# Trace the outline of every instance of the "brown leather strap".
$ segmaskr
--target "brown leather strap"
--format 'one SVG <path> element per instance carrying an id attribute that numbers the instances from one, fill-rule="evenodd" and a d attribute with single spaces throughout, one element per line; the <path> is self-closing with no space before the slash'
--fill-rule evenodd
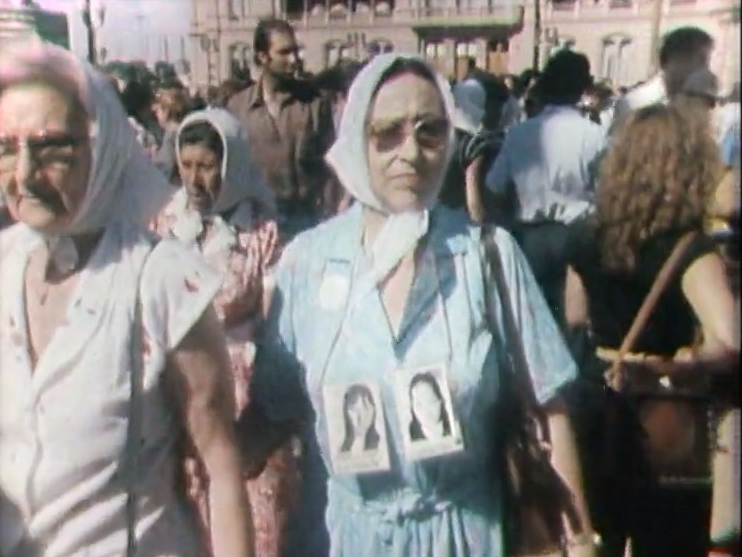
<path id="1" fill-rule="evenodd" d="M 617 355 L 606 377 L 608 384 L 616 390 L 622 390 L 622 376 L 620 372 L 620 367 L 627 354 L 631 352 L 637 340 L 645 328 L 658 302 L 676 271 L 681 259 L 685 254 L 690 244 L 699 233 L 693 231 L 687 233 L 678 241 L 670 255 L 661 268 L 649 292 L 645 298 L 629 330 L 624 338 Z"/>
<path id="2" fill-rule="evenodd" d="M 499 249 L 494 236 L 496 228 L 484 226 L 481 238 L 485 265 L 483 272 L 485 281 L 484 286 L 485 298 L 487 307 L 485 313 L 490 331 L 495 335 L 498 331 L 498 327 L 489 312 L 491 308 L 491 294 L 490 289 L 494 286 L 500 302 L 503 321 L 502 333 L 504 344 L 507 348 L 512 368 L 512 386 L 516 394 L 522 401 L 527 412 L 538 420 L 543 443 L 550 443 L 550 433 L 548 424 L 537 398 L 532 381 L 524 345 L 518 327 L 507 281 L 503 273 L 503 267 Z M 492 279 L 495 283 L 490 283 L 488 279 Z"/>

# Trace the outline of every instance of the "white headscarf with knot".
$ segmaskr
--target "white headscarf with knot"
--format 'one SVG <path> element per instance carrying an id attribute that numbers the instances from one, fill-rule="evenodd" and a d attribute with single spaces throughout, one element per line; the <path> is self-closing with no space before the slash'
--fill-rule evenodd
<path id="1" fill-rule="evenodd" d="M 429 223 L 429 209 L 436 204 L 445 176 L 445 166 L 429 187 L 424 209 L 400 213 L 391 213 L 374 192 L 368 167 L 367 149 L 368 141 L 366 124 L 373 100 L 382 80 L 396 63 L 414 60 L 425 66 L 433 77 L 442 98 L 447 120 L 451 123 L 446 148 L 445 159 L 447 165 L 454 150 L 455 133 L 453 125 L 455 106 L 448 82 L 420 56 L 395 53 L 388 53 L 374 57 L 358 75 L 351 86 L 339 128 L 337 140 L 327 154 L 326 159 L 345 188 L 361 203 L 386 215 L 386 220 L 371 248 L 371 269 L 368 275 L 362 278 L 365 283 L 364 287 L 360 287 L 359 296 L 363 296 L 368 289 L 376 287 L 395 268 L 405 256 L 415 249 L 420 239 L 427 234 Z"/>
<path id="2" fill-rule="evenodd" d="M 90 65 L 63 48 L 46 43 L 30 42 L 17 44 L 4 50 L 0 59 L 0 90 L 16 84 L 38 81 L 60 88 L 64 93 L 76 97 L 87 112 L 92 154 L 92 163 L 85 195 L 77 213 L 68 227 L 60 234 L 51 236 L 35 231 L 46 244 L 50 259 L 58 270 L 69 273 L 79 265 L 79 256 L 72 237 L 101 230 L 114 223 L 125 221 L 144 228 L 161 209 L 169 197 L 171 189 L 164 177 L 146 156 L 136 139 L 117 94 L 107 79 Z"/>
<path id="3" fill-rule="evenodd" d="M 254 209 L 258 208 L 263 216 L 274 217 L 276 210 L 274 193 L 268 186 L 260 170 L 253 161 L 247 132 L 237 119 L 224 109 L 214 108 L 196 112 L 188 116 L 180 125 L 176 137 L 176 157 L 180 165 L 180 138 L 185 129 L 199 123 L 208 123 L 222 137 L 223 153 L 221 172 L 221 186 L 216 199 L 208 214 L 203 215 L 189 206 L 187 193 L 185 187 L 181 187 L 174 196 L 171 206 L 176 216 L 176 222 L 172 233 L 187 245 L 193 246 L 203 231 L 205 221 L 209 221 L 213 228 L 210 245 L 217 248 L 230 247 L 235 241 L 235 228 L 249 231 L 253 223 Z M 223 215 L 231 210 L 231 215 L 225 220 Z"/>

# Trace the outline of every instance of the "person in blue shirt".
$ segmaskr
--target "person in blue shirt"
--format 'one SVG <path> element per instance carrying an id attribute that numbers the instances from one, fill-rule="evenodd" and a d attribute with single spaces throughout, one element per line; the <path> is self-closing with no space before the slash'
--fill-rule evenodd
<path id="1" fill-rule="evenodd" d="M 554 464 L 571 485 L 582 514 L 586 516 L 579 468 L 568 418 L 557 394 L 559 389 L 578 372 L 524 258 L 511 236 L 502 229 L 491 230 L 499 250 L 508 291 L 498 292 L 483 260 L 480 228 L 473 225 L 465 213 L 435 204 L 454 147 L 453 100 L 447 83 L 421 58 L 393 53 L 376 56 L 362 71 L 350 90 L 337 141 L 327 156 L 339 179 L 358 202 L 346 212 L 301 235 L 288 246 L 277 271 L 276 287 L 267 323 L 258 344 L 249 411 L 241 421 L 247 459 L 259 465 L 276 441 L 299 430 L 315 452 L 305 456 L 303 516 L 296 517 L 297 529 L 323 513 L 332 557 L 505 557 L 499 481 L 490 457 L 496 453 L 497 425 L 491 418 L 498 398 L 500 373 L 510 371 L 501 300 L 507 295 L 512 305 L 536 394 L 550 416 Z M 370 387 L 379 441 L 376 449 L 352 458 L 340 454 L 345 428 L 342 394 L 358 383 Z M 571 540 L 580 555 L 595 555 L 587 516 L 586 533 Z M 410 424 L 416 416 L 429 434 L 426 439 L 413 439 Z M 307 534 L 301 555 L 320 555 Z M 418 377 L 434 381 L 437 388 L 421 392 Z M 434 434 L 443 414 L 447 418 L 442 434 Z"/>

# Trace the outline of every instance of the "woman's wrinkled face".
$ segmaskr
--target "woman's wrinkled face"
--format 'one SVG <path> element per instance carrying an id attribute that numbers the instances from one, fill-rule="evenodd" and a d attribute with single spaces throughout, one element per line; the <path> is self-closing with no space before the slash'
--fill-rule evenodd
<path id="1" fill-rule="evenodd" d="M 213 150 L 202 144 L 183 145 L 180 149 L 179 171 L 183 186 L 186 190 L 190 206 L 201 213 L 210 211 L 218 197 L 222 181 L 221 172 L 222 162 L 220 157 Z"/>
<path id="2" fill-rule="evenodd" d="M 438 396 L 433 387 L 427 381 L 419 381 L 413 388 L 411 392 L 412 404 L 412 409 L 419 422 L 428 426 L 439 423 L 441 417 L 443 401 Z"/>
<path id="3" fill-rule="evenodd" d="M 436 194 L 435 190 L 445 169 L 446 150 L 450 126 L 438 88 L 433 82 L 411 73 L 405 73 L 390 79 L 381 86 L 372 103 L 367 119 L 367 155 L 372 189 L 386 209 L 392 213 L 424 209 Z"/>
<path id="4" fill-rule="evenodd" d="M 48 84 L 29 83 L 9 86 L 0 95 L 0 185 L 9 210 L 16 219 L 41 232 L 56 233 L 64 231 L 74 219 L 81 207 L 87 190 L 92 163 L 92 153 L 88 118 L 79 105 L 60 90 Z"/>

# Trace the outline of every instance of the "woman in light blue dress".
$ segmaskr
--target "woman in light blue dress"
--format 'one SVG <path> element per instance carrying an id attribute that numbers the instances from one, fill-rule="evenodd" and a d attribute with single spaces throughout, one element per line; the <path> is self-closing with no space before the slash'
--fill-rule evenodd
<path id="1" fill-rule="evenodd" d="M 267 326 L 259 343 L 252 389 L 252 406 L 242 425 L 260 430 L 264 443 L 251 442 L 245 450 L 253 461 L 260 461 L 283 432 L 303 431 L 307 441 L 304 500 L 305 516 L 298 518 L 298 527 L 321 512 L 326 481 L 325 521 L 332 557 L 504 557 L 498 482 L 491 465 L 497 426 L 492 417 L 498 390 L 498 372 L 507 360 L 498 292 L 491 285 L 486 309 L 484 285 L 492 280 L 483 269 L 479 229 L 470 224 L 466 215 L 435 204 L 453 146 L 453 102 L 446 82 L 418 57 L 389 54 L 376 57 L 359 75 L 351 89 L 336 144 L 327 156 L 339 178 L 358 202 L 345 213 L 296 238 L 288 247 L 277 272 L 277 284 Z M 495 234 L 515 315 L 539 400 L 554 410 L 557 388 L 576 376 L 576 368 L 521 253 L 508 233 L 498 229 Z M 343 397 L 349 388 L 365 384 L 375 400 L 367 405 L 381 438 L 375 448 L 349 456 L 341 451 L 344 433 Z M 584 508 L 571 430 L 563 412 L 553 411 L 551 417 L 554 464 L 576 491 L 578 504 Z M 434 377 L 437 387 L 410 397 L 415 376 Z M 322 555 L 306 537 L 301 555 Z M 412 439 L 410 423 L 414 416 L 425 434 Z M 591 543 L 583 543 L 577 555 L 594 555 Z M 498 326 L 491 334 L 487 327 L 486 310 Z M 441 429 L 440 416 L 447 416 L 447 426 Z"/>

